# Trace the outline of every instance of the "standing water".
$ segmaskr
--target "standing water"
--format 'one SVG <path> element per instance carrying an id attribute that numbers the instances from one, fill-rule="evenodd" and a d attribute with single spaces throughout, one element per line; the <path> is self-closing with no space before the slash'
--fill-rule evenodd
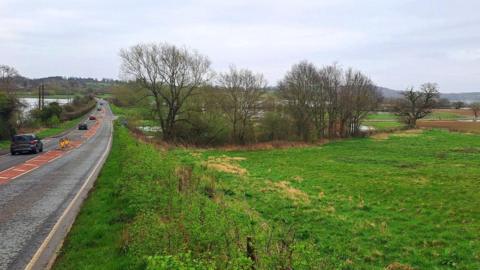
<path id="1" fill-rule="evenodd" d="M 38 107 L 38 98 L 19 98 L 19 101 L 25 106 L 23 107 L 22 108 L 22 112 L 25 117 L 32 109 L 34 109 Z M 50 104 L 48 103 L 56 102 L 61 105 L 67 104 L 70 100 L 65 98 L 55 99 L 49 98 L 45 98 L 45 105 Z"/>

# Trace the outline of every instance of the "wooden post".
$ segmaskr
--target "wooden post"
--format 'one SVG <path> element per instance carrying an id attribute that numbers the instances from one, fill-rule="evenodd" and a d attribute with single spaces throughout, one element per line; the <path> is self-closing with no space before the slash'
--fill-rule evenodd
<path id="1" fill-rule="evenodd" d="M 253 263 L 251 268 L 252 270 L 256 269 L 257 259 L 255 252 L 255 249 L 252 237 L 250 236 L 248 236 L 247 239 L 247 257 L 251 259 Z"/>

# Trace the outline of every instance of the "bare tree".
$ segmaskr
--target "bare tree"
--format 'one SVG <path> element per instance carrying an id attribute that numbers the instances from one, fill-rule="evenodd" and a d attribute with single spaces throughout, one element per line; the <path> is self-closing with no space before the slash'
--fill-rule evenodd
<path id="1" fill-rule="evenodd" d="M 314 96 L 314 92 L 318 94 L 323 90 L 322 86 L 317 68 L 313 64 L 306 61 L 303 61 L 298 64 L 294 65 L 279 84 L 279 87 L 281 95 L 286 101 L 291 115 L 295 123 L 297 136 L 306 141 L 310 139 L 311 133 L 311 128 L 313 121 L 315 115 L 318 116 L 318 113 L 324 113 L 323 100 L 319 95 Z M 314 108 L 317 109 L 317 114 L 312 113 L 314 107 L 314 103 L 319 106 Z M 323 126 L 323 118 L 318 119 L 319 126 Z"/>
<path id="2" fill-rule="evenodd" d="M 417 120 L 423 118 L 432 112 L 432 108 L 433 108 L 439 96 L 438 88 L 437 84 L 433 83 L 426 83 L 421 86 L 420 91 L 415 91 L 413 87 L 403 92 L 403 98 L 398 101 L 395 107 L 396 112 L 398 116 L 402 118 L 409 128 L 415 128 Z"/>
<path id="3" fill-rule="evenodd" d="M 10 66 L 6 65 L 0 65 L 0 90 L 4 90 L 7 94 L 10 94 L 11 90 L 11 84 L 14 78 L 18 76 L 20 76 L 19 75 L 18 71 L 14 68 Z"/>
<path id="4" fill-rule="evenodd" d="M 456 101 L 452 103 L 453 107 L 456 109 L 460 109 L 465 106 L 465 102 L 461 101 Z"/>
<path id="5" fill-rule="evenodd" d="M 155 101 L 155 110 L 158 116 L 164 139 L 169 140 L 175 139 L 175 126 L 178 121 L 187 121 L 187 119 L 179 117 L 184 113 L 183 109 L 185 102 L 194 92 L 199 87 L 210 79 L 210 62 L 207 57 L 202 55 L 195 51 L 190 51 L 185 48 L 181 48 L 167 43 L 162 43 L 158 44 L 139 44 L 120 51 L 120 56 L 122 60 L 121 72 L 128 77 L 133 78 L 145 88 L 149 90 Z"/>
<path id="6" fill-rule="evenodd" d="M 376 109 L 382 99 L 382 95 L 373 84 L 369 78 L 359 71 L 355 71 L 350 68 L 346 71 L 344 76 L 345 80 L 344 84 L 340 89 L 338 96 L 338 107 L 340 126 L 340 134 L 345 137 L 359 134 L 361 121 L 365 118 L 368 113 Z"/>
<path id="7" fill-rule="evenodd" d="M 471 104 L 470 107 L 472 110 L 474 114 L 474 121 L 476 122 L 478 118 L 478 116 L 480 113 L 480 102 L 475 102 Z"/>
<path id="8" fill-rule="evenodd" d="M 328 115 L 328 137 L 332 138 L 336 136 L 337 130 L 336 126 L 339 106 L 338 105 L 338 96 L 343 79 L 342 69 L 336 64 L 324 67 L 320 72 L 322 84 L 325 89 L 326 97 L 326 111 Z"/>
<path id="9" fill-rule="evenodd" d="M 225 114 L 226 114 L 232 125 L 232 134 L 235 141 L 242 144 L 246 143 L 247 132 L 248 128 L 251 124 L 253 118 L 257 112 L 257 108 L 259 104 L 267 83 L 262 74 L 258 73 L 256 74 L 249 70 L 245 69 L 237 69 L 231 66 L 229 72 L 220 74 L 219 79 L 219 84 L 224 90 L 223 94 L 219 101 Z"/>
<path id="10" fill-rule="evenodd" d="M 302 62 L 293 66 L 280 84 L 280 89 L 283 97 L 288 103 L 291 109 L 292 118 L 296 121 L 297 135 L 306 140 L 314 126 L 317 137 L 321 138 L 325 135 L 329 137 L 358 135 L 361 121 L 367 114 L 378 106 L 382 97 L 370 79 L 360 72 L 349 69 L 345 71 L 336 64 L 324 67 L 319 70 L 312 64 L 307 62 Z"/>

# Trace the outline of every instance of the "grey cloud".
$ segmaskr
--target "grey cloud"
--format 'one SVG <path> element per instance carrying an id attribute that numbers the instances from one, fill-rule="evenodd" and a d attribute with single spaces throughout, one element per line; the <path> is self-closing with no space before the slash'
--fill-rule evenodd
<path id="1" fill-rule="evenodd" d="M 441 0 L 411 1 L 399 0 L 391 1 L 375 0 L 357 1 L 353 0 L 325 1 L 304 0 L 288 1 L 269 0 L 257 1 L 251 0 L 239 1 L 207 0 L 203 1 L 183 0 L 156 1 L 150 0 L 129 1 L 59 0 L 48 1 L 36 0 L 0 0 L 0 62 L 15 66 L 24 75 L 34 77 L 54 75 L 106 77 L 117 77 L 119 64 L 118 49 L 140 42 L 152 42 L 165 41 L 194 48 L 210 57 L 216 70 L 223 71 L 231 64 L 263 72 L 271 83 L 275 83 L 293 63 L 305 58 L 321 66 L 338 60 L 343 66 L 352 66 L 368 73 L 378 85 L 398 89 L 428 81 L 437 81 L 444 92 L 479 91 L 480 49 L 480 19 L 477 14 L 480 7 L 480 2 L 473 0 L 453 1 Z"/>

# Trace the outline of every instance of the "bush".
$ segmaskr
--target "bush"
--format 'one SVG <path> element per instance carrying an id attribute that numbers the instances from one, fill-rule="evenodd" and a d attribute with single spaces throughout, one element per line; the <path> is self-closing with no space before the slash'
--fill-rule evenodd
<path id="1" fill-rule="evenodd" d="M 267 112 L 261 120 L 259 130 L 260 128 L 259 140 L 262 141 L 288 140 L 292 138 L 290 133 L 291 127 L 291 122 L 289 118 L 285 115 L 280 114 L 275 112 Z"/>
<path id="2" fill-rule="evenodd" d="M 208 113 L 199 113 L 195 114 L 188 115 L 189 122 L 177 122 L 176 129 L 176 134 L 180 142 L 195 145 L 221 145 L 227 143 L 229 140 L 229 136 L 231 128 L 229 124 L 225 119 L 225 118 L 218 114 Z"/>
<path id="3" fill-rule="evenodd" d="M 48 125 L 50 124 L 52 120 L 58 122 L 59 122 L 60 116 L 62 112 L 62 108 L 57 102 L 53 102 L 48 104 L 45 108 L 41 109 L 33 109 L 30 113 L 31 117 L 35 120 L 39 120 L 43 123 Z"/>
<path id="4" fill-rule="evenodd" d="M 15 97 L 9 96 L 3 93 L 0 93 L 0 139 L 9 139 L 16 131 L 16 114 L 20 105 Z"/>
<path id="5" fill-rule="evenodd" d="M 48 127 L 58 127 L 60 123 L 60 120 L 57 115 L 55 115 L 51 116 L 48 120 L 47 123 L 46 123 Z"/>
<path id="6" fill-rule="evenodd" d="M 96 101 L 92 97 L 86 96 L 82 98 L 75 97 L 73 102 L 70 104 L 64 105 L 64 111 L 61 113 L 60 118 L 62 121 L 69 120 L 80 117 L 95 108 L 96 104 Z"/>

